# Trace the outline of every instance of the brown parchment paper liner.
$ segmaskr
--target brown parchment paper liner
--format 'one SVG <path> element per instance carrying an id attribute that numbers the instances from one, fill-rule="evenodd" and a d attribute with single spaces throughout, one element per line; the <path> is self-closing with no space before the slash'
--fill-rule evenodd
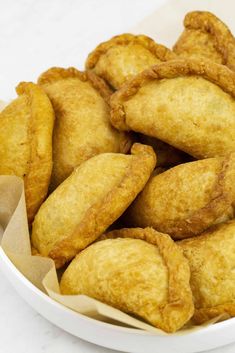
<path id="1" fill-rule="evenodd" d="M 51 259 L 38 256 L 31 256 L 31 250 L 25 203 L 24 188 L 23 182 L 20 178 L 13 176 L 0 176 L 0 240 L 2 249 L 21 273 L 32 283 L 38 288 L 49 295 L 53 299 L 73 310 L 92 318 L 122 326 L 127 326 L 136 328 L 160 335 L 167 335 L 166 333 L 148 324 L 107 305 L 84 295 L 66 296 L 60 294 L 58 279 L 54 263 Z M 175 334 L 179 335 L 188 333 L 193 330 L 202 328 L 204 326 L 191 326 L 189 325 Z M 208 325 L 218 321 L 221 317 L 220 317 L 205 324 Z"/>

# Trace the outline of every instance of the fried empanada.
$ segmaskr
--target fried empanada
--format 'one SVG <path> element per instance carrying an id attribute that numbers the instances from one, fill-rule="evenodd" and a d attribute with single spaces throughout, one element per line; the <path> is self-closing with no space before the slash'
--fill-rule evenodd
<path id="1" fill-rule="evenodd" d="M 186 258 L 188 259 L 191 271 L 191 277 L 190 282 L 193 294 L 195 307 L 195 313 L 192 319 L 198 324 L 200 324 L 222 314 L 227 314 L 232 317 L 235 316 L 235 231 L 235 220 L 230 222 L 214 226 L 198 237 L 177 242 L 182 249 Z"/>
<path id="2" fill-rule="evenodd" d="M 155 137 L 189 154 L 198 159 L 221 156 L 229 152 L 235 151 L 235 74 L 225 66 L 216 64 L 212 62 L 203 62 L 197 59 L 178 59 L 159 64 L 141 73 L 127 83 L 118 91 L 111 96 L 111 122 L 119 130 L 131 130 Z"/>
<path id="3" fill-rule="evenodd" d="M 45 198 L 46 197 L 50 180 L 52 167 L 52 136 L 54 120 L 54 112 L 49 99 L 43 90 L 37 84 L 22 82 L 16 89 L 19 97 L 10 103 L 0 114 L 0 174 L 7 175 L 15 175 L 24 179 L 27 212 L 29 223 L 32 221 L 38 209 Z"/>
<path id="4" fill-rule="evenodd" d="M 162 45 L 156 43 L 150 38 L 144 35 L 121 34 L 123 35 L 115 36 L 106 42 L 102 43 L 92 52 L 89 55 L 86 62 L 86 67 L 88 70 L 92 70 L 98 75 L 105 79 L 108 84 L 114 89 L 118 89 L 122 85 L 128 80 L 145 69 L 155 64 L 175 58 L 177 56 L 171 51 Z"/>
<path id="5" fill-rule="evenodd" d="M 212 225 L 233 218 L 233 209 L 232 205 L 235 200 L 235 152 L 225 157 L 206 159 L 179 165 L 160 174 L 151 177 L 143 190 L 127 211 L 125 215 L 126 223 L 131 226 L 138 226 L 143 227 L 150 226 L 159 231 L 170 234 L 175 239 L 180 239 L 194 236 L 201 233 Z"/>
<path id="6" fill-rule="evenodd" d="M 131 141 L 129 136 L 125 133 L 121 133 L 112 127 L 109 121 L 109 109 L 108 104 L 104 101 L 109 99 L 110 91 L 102 79 L 91 73 L 80 72 L 73 68 L 66 69 L 58 68 L 52 68 L 40 76 L 38 81 L 49 97 L 55 110 L 56 118 L 53 139 L 53 166 L 51 186 L 52 190 L 70 175 L 74 168 L 80 165 L 81 163 L 97 154 L 107 152 L 118 152 L 125 153 L 129 150 Z"/>
<path id="7" fill-rule="evenodd" d="M 41 207 L 34 220 L 32 231 L 32 245 L 44 256 L 48 256 L 55 260 L 57 267 L 60 267 L 73 258 L 77 253 L 99 237 L 125 210 L 143 188 L 155 166 L 156 162 L 156 157 L 151 147 L 138 144 L 133 144 L 131 151 L 132 155 L 127 155 L 115 153 L 108 153 L 100 154 L 86 161 L 77 168 L 48 198 Z"/>
<path id="8" fill-rule="evenodd" d="M 150 228 L 144 229 L 124 229 L 105 234 L 105 238 L 112 238 L 99 241 L 82 251 L 72 262 L 64 273 L 60 284 L 61 292 L 68 295 L 81 294 L 87 295 L 126 312 L 140 317 L 155 326 L 167 332 L 174 332 L 182 327 L 193 315 L 194 309 L 189 281 L 190 277 L 189 266 L 180 249 L 171 239 L 168 235 L 157 232 Z"/>
<path id="9" fill-rule="evenodd" d="M 138 141 L 144 144 L 150 145 L 154 150 L 157 155 L 157 166 L 160 167 L 169 167 L 190 161 L 194 158 L 168 144 L 156 138 L 148 136 L 142 134 L 138 134 Z"/>
<path id="10" fill-rule="evenodd" d="M 185 29 L 181 36 L 180 36 L 173 49 L 175 53 L 181 56 L 192 57 L 197 57 L 203 59 L 208 59 L 219 64 L 223 64 L 229 67 L 230 69 L 235 70 L 235 39 L 227 26 L 213 14 L 209 12 L 194 11 L 189 13 L 185 16 L 184 23 Z"/>

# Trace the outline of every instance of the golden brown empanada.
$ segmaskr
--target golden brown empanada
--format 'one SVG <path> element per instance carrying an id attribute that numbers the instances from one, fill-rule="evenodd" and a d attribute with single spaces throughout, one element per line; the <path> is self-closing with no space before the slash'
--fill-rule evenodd
<path id="1" fill-rule="evenodd" d="M 235 316 L 235 231 L 235 220 L 230 222 L 218 225 L 211 228 L 200 236 L 178 242 L 178 244 L 182 249 L 186 258 L 188 259 L 191 271 L 191 277 L 190 282 L 194 298 L 195 312 L 193 319 L 198 325 L 217 316 L 224 313 L 230 316 Z"/>
<path id="2" fill-rule="evenodd" d="M 233 210 L 232 205 L 235 199 L 235 152 L 223 158 L 216 158 L 206 159 L 179 165 L 160 174 L 151 177 L 143 190 L 127 211 L 125 217 L 126 222 L 131 226 L 138 226 L 143 227 L 150 226 L 159 231 L 170 234 L 174 239 L 178 239 L 190 237 L 201 233 L 212 225 L 233 218 Z"/>
<path id="3" fill-rule="evenodd" d="M 32 245 L 44 256 L 48 256 L 55 260 L 57 267 L 60 267 L 70 260 L 80 251 L 100 236 L 125 210 L 143 188 L 155 166 L 156 162 L 156 157 L 151 147 L 138 144 L 133 144 L 131 151 L 132 155 L 127 155 L 115 153 L 107 153 L 98 155 L 86 161 L 82 164 L 52 193 L 41 207 L 33 223 L 32 236 Z"/>
<path id="4" fill-rule="evenodd" d="M 71 263 L 63 275 L 60 285 L 62 294 L 85 294 L 126 312 L 141 317 L 153 325 L 167 332 L 174 332 L 182 327 L 193 315 L 194 309 L 189 281 L 190 275 L 189 266 L 180 249 L 171 239 L 168 235 L 157 232 L 150 228 L 144 229 L 125 229 L 114 231 L 105 235 L 106 240 L 99 241 L 82 251 Z"/>
<path id="5" fill-rule="evenodd" d="M 183 163 L 193 160 L 193 158 L 182 151 L 181 151 L 166 143 L 156 138 L 149 136 L 144 135 L 142 134 L 138 134 L 138 141 L 144 144 L 150 145 L 154 150 L 157 155 L 157 166 L 160 167 L 169 167 Z"/>
<path id="6" fill-rule="evenodd" d="M 180 36 L 173 49 L 175 53 L 181 56 L 192 57 L 197 57 L 203 59 L 209 59 L 219 64 L 223 64 L 229 67 L 230 69 L 235 70 L 235 39 L 227 26 L 213 14 L 209 12 L 196 11 L 188 13 L 185 17 L 184 22 L 185 29 L 181 36 Z"/>
<path id="7" fill-rule="evenodd" d="M 109 118 L 109 107 L 105 100 L 108 100 L 110 96 L 110 91 L 102 79 L 91 73 L 80 72 L 73 68 L 66 69 L 58 68 L 52 68 L 41 75 L 38 81 L 49 97 L 55 110 L 56 117 L 53 140 L 53 167 L 51 189 L 55 188 L 64 180 L 68 177 L 75 167 L 80 165 L 84 161 L 95 155 L 105 152 L 121 152 L 126 153 L 130 147 L 130 139 L 129 135 L 119 132 L 110 125 Z"/>
<path id="8" fill-rule="evenodd" d="M 162 45 L 156 43 L 150 38 L 144 35 L 121 34 L 123 35 L 116 36 L 105 42 L 98 45 L 94 51 L 89 54 L 86 63 L 86 68 L 89 70 L 94 70 L 95 73 L 105 79 L 106 81 L 112 88 L 117 89 L 129 79 L 140 72 L 149 67 L 160 62 L 170 60 L 177 56 L 167 48 Z"/>
<path id="9" fill-rule="evenodd" d="M 216 64 L 212 62 L 203 62 L 197 59 L 178 59 L 156 65 L 136 76 L 111 97 L 111 122 L 119 130 L 131 130 L 155 137 L 199 159 L 224 155 L 229 152 L 235 151 L 235 74 L 225 66 Z"/>
<path id="10" fill-rule="evenodd" d="M 54 113 L 49 99 L 43 90 L 37 84 L 22 82 L 16 89 L 19 97 L 10 103 L 0 114 L 0 174 L 7 175 L 15 175 L 24 179 L 27 212 L 29 223 L 32 221 L 38 209 L 45 198 L 46 197 L 50 180 L 52 167 L 52 136 L 54 120 Z"/>

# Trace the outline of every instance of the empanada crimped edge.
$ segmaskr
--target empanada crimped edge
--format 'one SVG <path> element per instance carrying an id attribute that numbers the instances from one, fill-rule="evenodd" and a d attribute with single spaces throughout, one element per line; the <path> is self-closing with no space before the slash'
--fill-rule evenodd
<path id="1" fill-rule="evenodd" d="M 172 240 L 167 234 L 161 233 L 149 227 L 146 228 L 127 228 L 111 231 L 101 236 L 98 240 L 117 238 L 129 238 L 140 239 L 156 246 L 163 258 L 169 274 L 168 281 L 169 286 L 168 291 L 168 303 L 161 309 L 162 325 L 161 329 L 162 329 L 168 332 L 172 332 L 172 326 L 177 331 L 179 323 L 174 320 L 175 311 L 179 311 L 186 322 L 191 318 L 194 312 L 194 307 L 192 297 L 192 293 L 189 285 L 190 271 L 187 259 L 184 258 L 182 250 Z"/>
<path id="2" fill-rule="evenodd" d="M 80 71 L 73 67 L 65 68 L 56 67 L 52 67 L 40 75 L 38 79 L 38 85 L 42 85 L 53 82 L 68 78 L 77 78 L 82 81 L 84 82 L 89 81 L 92 85 L 99 93 L 106 102 L 109 102 L 110 97 L 113 92 L 112 91 L 108 86 L 103 79 L 96 75 L 95 73 L 86 71 Z"/>
<path id="3" fill-rule="evenodd" d="M 28 134 L 30 142 L 30 159 L 28 163 L 28 171 L 24 177 L 25 185 L 25 193 L 27 208 L 27 212 L 29 223 L 31 223 L 37 211 L 47 194 L 52 170 L 52 135 L 54 120 L 54 112 L 49 99 L 42 89 L 34 83 L 28 82 L 21 82 L 16 89 L 18 95 L 26 95 L 28 104 L 30 105 L 31 115 L 29 122 Z"/>
<path id="4" fill-rule="evenodd" d="M 126 33 L 114 37 L 109 40 L 98 45 L 95 50 L 90 53 L 86 61 L 86 69 L 90 70 L 95 67 L 100 57 L 106 53 L 109 49 L 116 45 L 127 45 L 131 43 L 133 44 L 137 44 L 141 45 L 162 61 L 167 61 L 175 58 L 176 56 L 171 50 L 160 44 L 157 44 L 154 40 L 147 36 L 143 35 L 135 35 Z"/>
<path id="5" fill-rule="evenodd" d="M 235 196 L 234 186 L 235 170 L 235 153 L 231 153 L 220 159 L 220 168 L 216 177 L 216 181 L 214 183 L 207 202 L 204 206 L 194 211 L 183 219 L 176 219 L 171 221 L 167 220 L 166 222 L 167 226 L 164 225 L 165 229 L 163 228 L 158 230 L 170 234 L 173 239 L 182 239 L 191 237 L 200 234 L 226 214 L 227 210 L 232 208 Z M 125 216 L 127 224 L 142 226 L 145 225 L 137 222 L 136 221 L 135 215 L 139 215 L 141 220 L 141 211 L 137 212 L 141 207 L 141 202 L 135 210 L 135 202 L 134 202 Z M 174 172 L 174 167 L 167 172 Z M 193 163 L 200 163 L 200 161 L 190 162 Z M 147 225 L 155 227 L 152 223 Z M 134 207 L 133 211 L 130 209 Z M 156 213 L 155 217 L 157 217 Z"/>
<path id="6" fill-rule="evenodd" d="M 55 244 L 54 248 L 50 251 L 49 256 L 55 261 L 57 268 L 62 267 L 66 262 L 74 257 L 81 249 L 77 243 L 77 234 L 84 234 L 90 239 L 89 243 L 96 240 L 98 233 L 102 234 L 106 228 L 116 220 L 122 214 L 123 205 L 127 205 L 131 203 L 144 186 L 148 179 L 156 164 L 156 156 L 152 148 L 148 146 L 135 143 L 131 149 L 131 154 L 135 158 L 133 158 L 125 175 L 119 184 L 118 184 L 101 200 L 90 207 L 71 235 Z"/>
<path id="7" fill-rule="evenodd" d="M 197 30 L 201 30 L 213 36 L 214 40 L 214 46 L 217 51 L 221 54 L 223 60 L 223 64 L 226 65 L 233 70 L 235 70 L 235 40 L 231 32 L 227 26 L 217 17 L 213 14 L 209 12 L 199 11 L 193 11 L 186 14 L 184 21 L 184 25 L 186 29 Z M 176 43 L 173 48 L 174 52 L 175 52 L 180 54 L 180 44 Z"/>
<path id="8" fill-rule="evenodd" d="M 197 277 L 197 270 L 200 269 L 199 272 L 204 269 L 205 272 L 209 273 L 211 278 L 215 277 L 217 282 L 218 278 L 214 276 L 213 272 L 208 272 L 206 262 L 202 260 L 207 256 L 211 260 L 210 253 L 211 248 L 213 251 L 213 246 L 207 246 L 207 241 L 213 240 L 217 249 L 218 258 L 220 258 L 221 246 L 228 251 L 231 251 L 227 244 L 226 248 L 226 227 L 234 227 L 234 220 L 231 220 L 222 224 L 218 224 L 214 225 L 197 237 L 182 240 L 175 242 L 180 246 L 183 251 L 185 257 L 188 258 L 189 264 L 191 267 L 191 262 L 194 257 L 193 254 L 199 254 L 199 258 L 201 252 L 200 248 L 204 248 L 207 249 L 207 253 L 204 253 L 200 262 L 200 260 L 196 262 L 192 265 L 191 273 L 191 277 L 193 276 L 193 272 Z M 221 316 L 221 321 L 228 318 L 235 317 L 235 303 L 227 300 L 226 302 L 213 306 L 195 307 L 195 311 L 193 315 L 192 320 L 195 324 L 200 325 L 210 320 Z M 217 239 L 216 231 L 224 231 L 224 239 L 219 241 L 221 245 L 217 245 L 218 237 Z M 187 245 L 191 246 L 192 256 L 188 257 L 187 252 Z M 199 285 L 197 280 L 195 287 L 199 287 L 195 290 L 199 291 L 200 283 Z M 208 295 L 206 291 L 201 291 L 202 295 Z M 226 291 L 225 287 L 221 287 L 221 292 Z M 225 262 L 226 263 L 227 259 L 222 250 Z M 208 284 L 213 286 L 214 280 L 213 282 Z M 224 274 L 221 278 L 225 279 Z M 231 273 L 231 282 L 232 280 L 232 271 Z M 199 300 L 199 305 L 202 300 L 204 299 Z M 218 268 L 221 270 L 221 266 Z M 195 305 L 197 306 L 196 300 Z M 231 233 L 233 234 L 234 230 Z"/>
<path id="9" fill-rule="evenodd" d="M 192 75 L 200 76 L 217 85 L 223 90 L 235 98 L 235 74 L 225 66 L 214 63 L 207 60 L 203 61 L 195 58 L 183 58 L 169 61 L 155 65 L 137 75 L 125 84 L 116 92 L 112 96 L 110 101 L 111 109 L 111 122 L 113 126 L 122 131 L 128 131 L 132 129 L 126 124 L 126 121 L 124 103 L 138 92 L 139 89 L 147 83 L 154 80 L 169 79 L 185 76 Z"/>
<path id="10" fill-rule="evenodd" d="M 172 232 L 177 234 L 173 239 L 184 239 L 186 233 L 190 237 L 192 237 L 203 232 L 208 228 L 208 224 L 214 220 L 218 219 L 233 203 L 235 194 L 230 190 L 227 184 L 229 176 L 229 173 L 235 170 L 235 153 L 232 153 L 225 157 L 224 157 L 221 163 L 221 169 L 218 174 L 217 181 L 214 185 L 210 198 L 208 202 L 205 206 L 191 214 L 187 219 L 183 220 L 175 221 L 172 227 Z"/>

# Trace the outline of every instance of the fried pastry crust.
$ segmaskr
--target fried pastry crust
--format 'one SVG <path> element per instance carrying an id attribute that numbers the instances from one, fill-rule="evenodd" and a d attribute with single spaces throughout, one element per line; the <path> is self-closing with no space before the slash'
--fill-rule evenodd
<path id="1" fill-rule="evenodd" d="M 189 154 L 198 159 L 224 155 L 235 150 L 235 74 L 225 66 L 216 64 L 212 62 L 203 62 L 197 59 L 178 59 L 156 65 L 138 75 L 126 84 L 111 97 L 111 122 L 118 130 L 133 130 L 159 139 Z"/>
<path id="2" fill-rule="evenodd" d="M 235 199 L 235 152 L 223 158 L 213 158 L 182 164 L 168 170 L 160 174 L 154 175 L 149 180 L 144 189 L 126 212 L 125 217 L 126 223 L 131 226 L 138 226 L 143 227 L 150 226 L 159 231 L 170 234 L 172 238 L 177 239 L 187 238 L 201 233 L 212 225 L 233 218 L 233 209 L 232 205 Z"/>
<path id="3" fill-rule="evenodd" d="M 60 287 L 63 294 L 84 294 L 104 302 L 126 312 L 139 316 L 155 326 L 167 332 L 174 332 L 182 327 L 193 315 L 194 309 L 189 281 L 190 277 L 189 266 L 180 249 L 171 239 L 168 235 L 157 232 L 150 228 L 143 229 L 138 228 L 134 229 L 122 229 L 108 233 L 101 237 L 99 241 L 91 245 L 76 257 L 66 270 L 61 280 Z"/>
<path id="4" fill-rule="evenodd" d="M 191 277 L 190 282 L 194 298 L 195 312 L 193 319 L 197 324 L 201 324 L 221 314 L 227 314 L 231 317 L 235 316 L 235 275 L 234 271 L 235 261 L 235 220 L 230 222 L 214 226 L 198 237 L 184 240 L 177 243 L 182 249 L 185 257 L 188 259 L 191 272 Z"/>
<path id="5" fill-rule="evenodd" d="M 211 13 L 209 12 L 194 11 L 189 13 L 185 16 L 184 23 L 185 29 L 184 31 L 176 43 L 173 49 L 175 53 L 181 56 L 205 58 L 213 61 L 219 64 L 223 64 L 229 67 L 230 69 L 235 70 L 235 40 L 229 29 L 221 20 Z"/>
<path id="6" fill-rule="evenodd" d="M 55 260 L 56 266 L 59 268 L 74 257 L 77 253 L 99 237 L 125 210 L 143 188 L 155 166 L 156 162 L 156 157 L 151 147 L 138 144 L 133 144 L 131 151 L 131 155 L 108 153 L 98 155 L 85 162 L 72 173 L 48 198 L 41 207 L 34 221 L 32 231 L 32 245 L 44 256 L 48 256 Z"/>
<path id="7" fill-rule="evenodd" d="M 144 35 L 123 34 L 114 37 L 107 41 L 98 45 L 94 51 L 89 54 L 86 63 L 87 70 L 94 70 L 95 73 L 103 78 L 112 88 L 117 89 L 129 79 L 140 72 L 149 67 L 160 62 L 170 60 L 176 57 L 174 53 L 162 45 L 155 43 L 155 41 Z"/>
<path id="8" fill-rule="evenodd" d="M 55 189 L 58 185 L 70 175 L 74 168 L 80 165 L 81 163 L 97 154 L 107 152 L 120 152 L 125 153 L 129 150 L 131 143 L 131 139 L 129 134 L 119 132 L 110 125 L 109 118 L 109 108 L 106 102 L 109 100 L 111 92 L 103 80 L 91 72 L 88 73 L 79 71 L 74 68 L 65 69 L 61 68 L 52 68 L 41 75 L 38 81 L 49 97 L 55 110 L 56 118 L 53 139 L 53 168 L 51 186 L 51 190 Z"/>
<path id="9" fill-rule="evenodd" d="M 54 120 L 54 112 L 48 97 L 38 85 L 31 83 L 21 82 L 16 89 L 19 97 L 10 103 L 0 114 L 1 123 L 0 126 L 0 174 L 7 175 L 15 175 L 24 179 L 26 202 L 27 212 L 29 223 L 31 223 L 39 207 L 46 197 L 50 180 L 52 167 L 52 135 Z"/>
<path id="10" fill-rule="evenodd" d="M 150 145 L 154 150 L 157 155 L 157 166 L 160 167 L 170 167 L 190 161 L 194 160 L 193 159 L 192 157 L 168 144 L 156 138 L 148 136 L 142 134 L 138 134 L 138 141 L 144 144 Z"/>

